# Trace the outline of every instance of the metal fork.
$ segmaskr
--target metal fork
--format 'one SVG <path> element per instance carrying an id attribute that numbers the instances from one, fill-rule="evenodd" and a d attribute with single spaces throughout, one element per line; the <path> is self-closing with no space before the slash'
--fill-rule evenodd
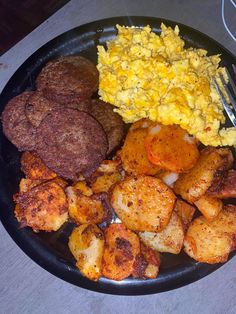
<path id="1" fill-rule="evenodd" d="M 217 79 L 213 79 L 216 89 L 221 99 L 224 108 L 233 125 L 236 127 L 236 85 L 232 77 L 227 69 L 226 68 L 226 72 L 229 79 L 229 82 L 227 83 L 224 78 L 222 74 L 219 75 L 219 79 L 220 79 L 226 93 L 230 101 L 231 105 L 227 102 L 226 98 L 216 80 Z M 232 67 L 235 74 L 236 76 L 236 67 L 233 63 Z"/>

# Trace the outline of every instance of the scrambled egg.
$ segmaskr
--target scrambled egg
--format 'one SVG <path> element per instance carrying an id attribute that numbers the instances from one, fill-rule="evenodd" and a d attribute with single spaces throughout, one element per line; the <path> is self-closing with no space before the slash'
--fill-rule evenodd
<path id="1" fill-rule="evenodd" d="M 179 30 L 177 25 L 174 30 L 162 24 L 160 36 L 151 31 L 149 26 L 141 28 L 117 26 L 118 34 L 116 38 L 107 43 L 107 50 L 102 46 L 98 46 L 98 63 L 97 67 L 100 73 L 99 92 L 101 99 L 116 106 L 115 111 L 119 113 L 127 123 L 134 122 L 142 118 L 148 118 L 166 125 L 177 124 L 199 139 L 203 144 L 215 146 L 222 145 L 236 145 L 236 128 L 220 129 L 220 124 L 226 122 L 219 96 L 212 82 L 212 78 L 221 73 L 227 78 L 224 68 L 219 67 L 220 55 L 207 56 L 207 50 L 191 48 L 185 49 L 183 40 L 178 36 Z"/>

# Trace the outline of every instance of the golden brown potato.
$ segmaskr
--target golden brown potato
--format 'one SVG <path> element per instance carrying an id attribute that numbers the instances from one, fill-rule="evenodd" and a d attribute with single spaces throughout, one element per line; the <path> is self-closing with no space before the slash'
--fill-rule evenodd
<path id="1" fill-rule="evenodd" d="M 138 236 L 133 232 L 129 230 L 122 224 L 110 224 L 108 228 L 105 229 L 105 247 L 103 257 L 102 270 L 102 274 L 107 278 L 115 280 L 122 280 L 126 278 L 132 274 L 134 267 L 134 263 L 136 258 L 140 252 L 140 242 Z"/>
<path id="2" fill-rule="evenodd" d="M 73 188 L 77 190 L 79 192 L 86 196 L 91 196 L 93 193 L 92 189 L 88 187 L 85 181 L 80 181 L 76 183 L 73 186 Z"/>
<path id="3" fill-rule="evenodd" d="M 174 212 L 173 212 L 170 220 L 168 224 L 162 231 L 154 233 L 155 232 L 140 232 L 139 235 L 141 240 L 146 246 L 150 247 L 154 250 L 161 252 L 168 252 L 174 254 L 179 254 L 182 248 L 184 239 L 184 230 L 182 222 L 178 215 Z"/>
<path id="4" fill-rule="evenodd" d="M 160 253 L 141 243 L 140 246 L 141 250 L 141 254 L 137 256 L 134 264 L 134 268 L 132 274 L 133 278 L 141 278 L 146 279 L 144 278 L 152 279 L 156 278 L 159 272 L 161 259 L 160 261 Z"/>
<path id="5" fill-rule="evenodd" d="M 136 231 L 146 231 L 155 232 L 163 230 L 168 223 L 175 203 L 176 197 L 170 188 L 163 183 L 160 179 L 149 176 L 139 176 L 128 178 L 118 183 L 113 189 L 111 197 L 111 204 L 121 221 L 130 229 Z"/>
<path id="6" fill-rule="evenodd" d="M 35 231 L 55 231 L 59 229 L 62 225 L 68 218 L 68 206 L 66 196 L 62 188 L 58 184 L 48 181 L 50 182 L 43 183 L 32 188 L 26 192 L 20 193 L 15 196 L 15 201 L 20 207 L 20 214 L 18 211 L 17 216 L 18 220 L 22 222 L 26 225 L 30 227 Z"/>
<path id="7" fill-rule="evenodd" d="M 156 123 L 148 128 L 148 132 L 145 138 L 145 146 L 147 153 L 148 158 L 150 162 L 158 166 L 162 169 L 178 173 L 186 171 L 192 168 L 196 163 L 199 157 L 199 153 L 196 142 L 195 138 L 190 136 L 187 132 L 177 125 L 163 125 Z"/>
<path id="8" fill-rule="evenodd" d="M 182 200 L 178 199 L 177 198 L 174 209 L 180 218 L 183 223 L 185 231 L 187 228 L 189 224 L 192 220 L 196 209 L 195 207 Z"/>
<path id="9" fill-rule="evenodd" d="M 95 179 L 91 187 L 93 192 L 95 193 L 108 192 L 109 190 L 114 184 L 122 179 L 122 177 L 118 169 L 120 162 L 119 160 L 104 160 L 100 166 L 94 174 Z"/>
<path id="10" fill-rule="evenodd" d="M 44 181 L 40 180 L 33 180 L 25 178 L 23 178 L 20 180 L 19 189 L 20 187 L 20 192 L 26 192 L 33 188 L 34 187 L 42 183 Z"/>
<path id="11" fill-rule="evenodd" d="M 209 221 L 203 216 L 198 217 L 191 223 L 189 228 L 186 234 L 184 242 L 184 249 L 187 254 L 191 257 L 200 262 L 208 263 L 212 264 L 217 263 L 221 263 L 227 261 L 229 253 L 236 248 L 236 206 L 226 206 L 213 221 Z"/>
<path id="12" fill-rule="evenodd" d="M 69 243 L 68 241 L 69 248 L 76 260 L 76 265 L 79 269 L 82 274 L 91 280 L 96 281 L 101 277 L 101 271 L 102 259 L 104 247 L 104 236 L 102 230 L 97 227 L 96 225 L 92 224 L 83 224 L 73 230 L 69 238 Z"/>
<path id="13" fill-rule="evenodd" d="M 99 197 L 83 195 L 80 190 L 75 188 L 71 186 L 66 188 L 66 192 L 68 200 L 69 208 L 69 215 L 76 223 L 81 224 L 97 224 L 102 222 L 105 220 L 107 212 L 105 211 L 103 207 L 102 202 L 99 198 Z"/>
<path id="14" fill-rule="evenodd" d="M 194 203 L 196 205 L 199 210 L 207 220 L 211 220 L 217 217 L 223 206 L 223 204 L 221 200 L 207 195 L 206 194 L 202 196 Z"/>
<path id="15" fill-rule="evenodd" d="M 51 170 L 47 167 L 39 156 L 34 152 L 29 152 L 27 151 L 22 154 L 21 161 L 21 169 L 24 173 L 28 179 L 35 180 L 44 180 L 44 181 L 52 179 L 56 177 L 56 173 Z"/>
<path id="16" fill-rule="evenodd" d="M 181 197 L 191 203 L 193 203 L 198 200 L 201 196 L 205 194 L 207 190 L 211 185 L 213 181 L 215 175 L 219 175 L 219 173 L 224 171 L 228 169 L 232 166 L 233 159 L 231 151 L 227 148 L 218 148 L 208 147 L 202 151 L 199 159 L 195 166 L 188 172 L 180 175 L 180 176 L 174 185 L 174 190 L 176 194 L 181 195 Z"/>
<path id="17" fill-rule="evenodd" d="M 145 174 L 143 175 L 155 175 L 161 169 L 157 166 L 156 166 L 149 161 L 146 150 L 144 145 L 145 137 L 146 139 L 148 129 L 147 129 L 149 122 L 141 120 L 133 124 L 129 131 L 127 135 L 123 146 L 121 150 L 120 156 L 122 161 L 122 165 L 125 171 L 130 174 L 139 175 Z"/>

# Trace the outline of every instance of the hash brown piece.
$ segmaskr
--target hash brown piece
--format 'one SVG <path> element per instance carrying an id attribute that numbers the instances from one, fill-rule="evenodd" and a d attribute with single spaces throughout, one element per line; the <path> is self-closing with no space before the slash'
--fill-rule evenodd
<path id="1" fill-rule="evenodd" d="M 87 175 L 96 170 L 100 163 L 105 158 L 108 146 L 106 135 L 101 125 L 90 115 L 84 112 L 69 108 L 54 110 L 47 115 L 38 127 L 38 135 L 41 140 L 40 144 L 37 148 L 37 152 L 48 167 L 54 171 L 60 176 L 67 179 L 77 180 L 80 173 Z"/>
<path id="2" fill-rule="evenodd" d="M 67 103 L 80 101 L 88 98 L 97 90 L 98 86 L 98 79 L 99 75 L 95 65 L 89 60 L 83 57 L 79 56 L 65 56 L 48 62 L 44 67 L 38 76 L 36 80 L 37 89 L 42 91 L 43 95 L 48 99 L 62 104 Z"/>
<path id="3" fill-rule="evenodd" d="M 107 136 L 108 142 L 109 147 L 107 152 L 108 156 L 111 153 L 120 145 L 123 138 L 125 134 L 125 125 L 120 115 L 119 114 L 114 112 L 113 110 L 113 106 L 100 100 L 95 100 L 94 98 L 91 102 L 91 115 L 97 120 L 98 120 L 103 127 L 105 132 Z"/>
<path id="4" fill-rule="evenodd" d="M 11 99 L 6 106 L 2 114 L 3 131 L 6 137 L 17 147 L 19 151 L 34 150 L 37 142 L 36 130 L 30 123 L 27 118 L 25 114 L 25 106 L 28 99 L 32 94 L 32 92 L 23 92 L 23 93 Z"/>

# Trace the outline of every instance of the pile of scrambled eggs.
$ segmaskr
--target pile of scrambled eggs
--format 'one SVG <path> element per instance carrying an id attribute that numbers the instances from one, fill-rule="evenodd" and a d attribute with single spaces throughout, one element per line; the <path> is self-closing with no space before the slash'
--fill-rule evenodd
<path id="1" fill-rule="evenodd" d="M 212 146 L 236 144 L 236 128 L 220 129 L 220 124 L 225 122 L 223 110 L 220 99 L 212 82 L 212 78 L 221 73 L 226 77 L 225 69 L 219 66 L 220 59 L 219 55 L 207 56 L 207 51 L 202 49 L 184 48 L 184 42 L 179 36 L 179 30 L 178 25 L 173 29 L 162 24 L 160 36 L 151 31 L 149 26 L 141 28 L 117 26 L 118 34 L 116 38 L 107 43 L 107 50 L 102 46 L 98 46 L 98 63 L 97 67 L 100 74 L 99 93 L 101 99 L 116 106 L 115 111 L 119 113 L 128 124 L 143 118 L 148 118 L 166 125 L 177 124 L 200 140 L 203 144 Z"/>

